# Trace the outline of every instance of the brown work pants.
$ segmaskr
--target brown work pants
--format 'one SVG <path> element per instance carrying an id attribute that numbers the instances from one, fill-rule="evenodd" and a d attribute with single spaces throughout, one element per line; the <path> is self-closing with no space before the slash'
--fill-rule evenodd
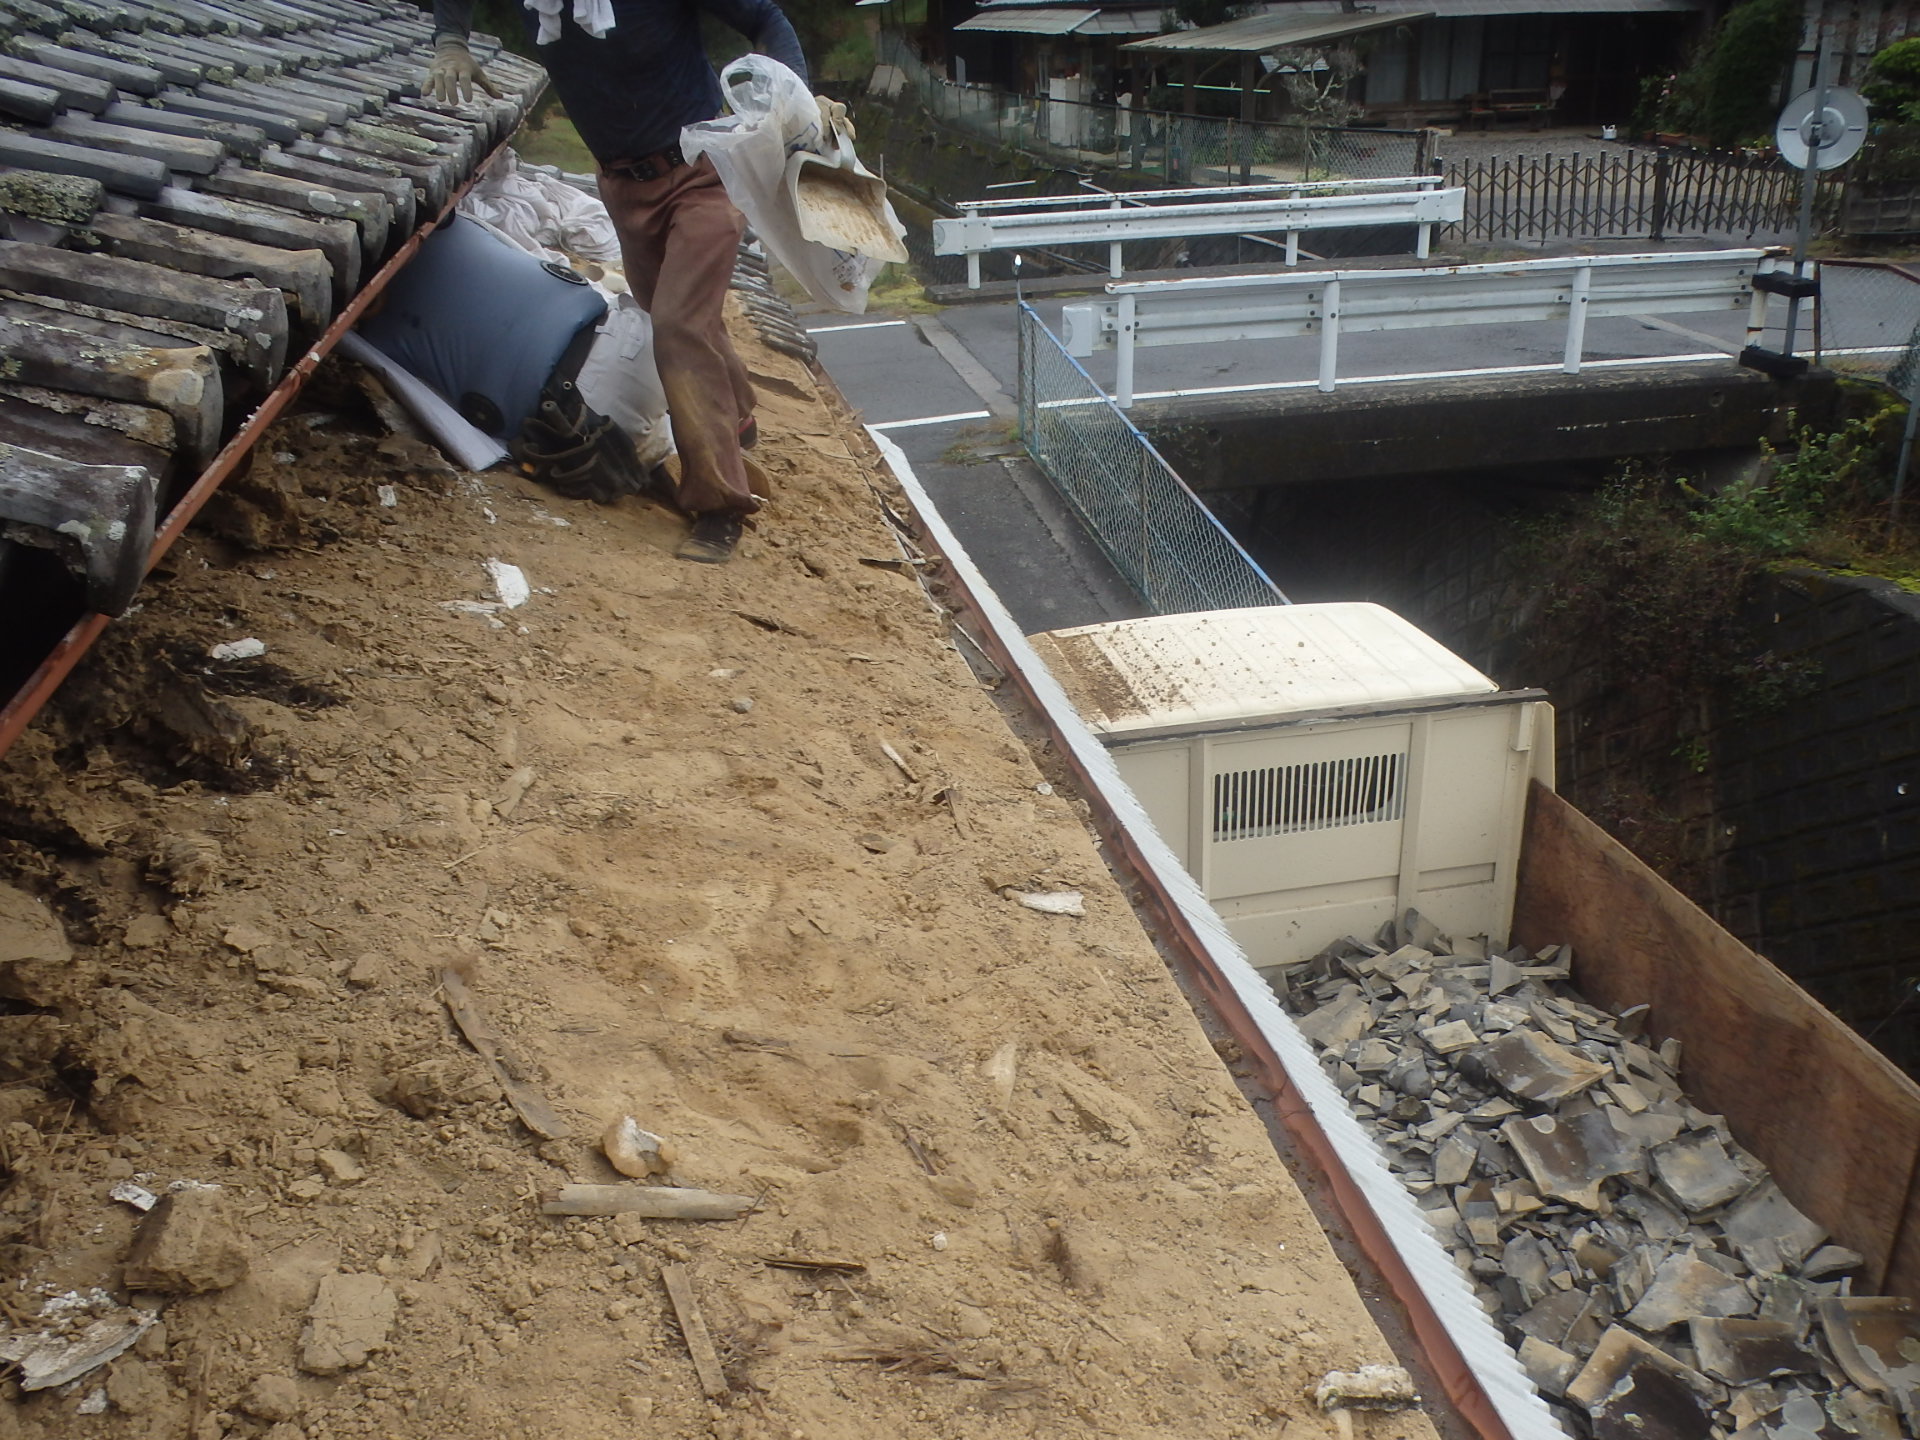
<path id="1" fill-rule="evenodd" d="M 724 326 L 723 307 L 745 221 L 729 200 L 709 160 L 704 158 L 692 165 L 678 165 L 650 182 L 601 172 L 598 186 L 620 240 L 628 287 L 653 321 L 656 363 L 668 403 L 674 442 L 680 458 L 679 507 L 690 515 L 722 510 L 749 513 L 756 508 L 741 457 L 739 431 L 754 407 L 754 392 Z"/>

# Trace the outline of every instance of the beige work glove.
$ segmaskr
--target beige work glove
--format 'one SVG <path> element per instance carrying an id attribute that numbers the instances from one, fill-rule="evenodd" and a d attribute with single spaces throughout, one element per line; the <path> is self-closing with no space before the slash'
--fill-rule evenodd
<path id="1" fill-rule="evenodd" d="M 845 104 L 821 95 L 816 95 L 823 135 L 831 136 L 837 132 L 844 135 L 850 142 L 858 137 Z"/>
<path id="2" fill-rule="evenodd" d="M 444 36 L 437 41 L 434 58 L 428 69 L 424 89 L 426 97 L 443 104 L 466 103 L 472 99 L 476 88 L 495 98 L 501 98 L 502 93 L 489 79 L 474 58 L 465 42 L 453 36 Z"/>

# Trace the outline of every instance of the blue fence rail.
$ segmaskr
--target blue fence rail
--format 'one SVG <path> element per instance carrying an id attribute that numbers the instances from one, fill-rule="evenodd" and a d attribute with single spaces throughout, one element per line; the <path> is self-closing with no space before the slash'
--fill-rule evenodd
<path id="1" fill-rule="evenodd" d="M 1049 330 L 1031 305 L 1019 304 L 1019 412 L 1021 439 L 1032 460 L 1072 507 L 1116 568 L 1155 613 L 1165 614 L 1288 603 L 1287 598 L 1136 427 Z"/>

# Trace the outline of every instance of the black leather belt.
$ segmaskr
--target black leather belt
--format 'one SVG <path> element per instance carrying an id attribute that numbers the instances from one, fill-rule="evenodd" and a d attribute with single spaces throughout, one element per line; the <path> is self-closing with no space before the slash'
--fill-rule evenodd
<path id="1" fill-rule="evenodd" d="M 647 182 L 663 177 L 675 168 L 687 163 L 679 146 L 675 145 L 635 161 L 608 165 L 603 168 L 607 174 Z"/>

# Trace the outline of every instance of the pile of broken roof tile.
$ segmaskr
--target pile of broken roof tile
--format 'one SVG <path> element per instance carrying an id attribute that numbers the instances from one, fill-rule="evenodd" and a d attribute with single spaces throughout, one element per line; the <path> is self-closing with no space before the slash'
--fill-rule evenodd
<path id="1" fill-rule="evenodd" d="M 302 352 L 524 116 L 545 82 L 541 69 L 476 36 L 476 53 L 507 97 L 448 107 L 422 100 L 418 86 L 430 56 L 431 18 L 412 7 L 325 0 L 0 0 L 0 578 L 7 576 L 9 546 L 53 549 L 83 581 L 86 605 L 113 614 L 130 600 L 155 524 Z"/>
<path id="2" fill-rule="evenodd" d="M 1571 1434 L 1656 1440 L 1900 1439 L 1920 1421 L 1920 1320 L 1907 1300 L 1853 1296 L 1850 1276 L 1863 1257 L 1836 1245 L 1790 1203 L 1759 1163 L 1736 1144 L 1721 1119 L 1690 1106 L 1677 1080 L 1678 1044 L 1641 1044 L 1643 1010 L 1614 1017 L 1583 1002 L 1569 987 L 1571 956 L 1564 947 L 1490 954 L 1475 942 L 1454 944 L 1413 914 L 1406 929 L 1378 944 L 1347 938 L 1289 973 L 1267 972 L 1356 1114 L 1367 1125 Z"/>

